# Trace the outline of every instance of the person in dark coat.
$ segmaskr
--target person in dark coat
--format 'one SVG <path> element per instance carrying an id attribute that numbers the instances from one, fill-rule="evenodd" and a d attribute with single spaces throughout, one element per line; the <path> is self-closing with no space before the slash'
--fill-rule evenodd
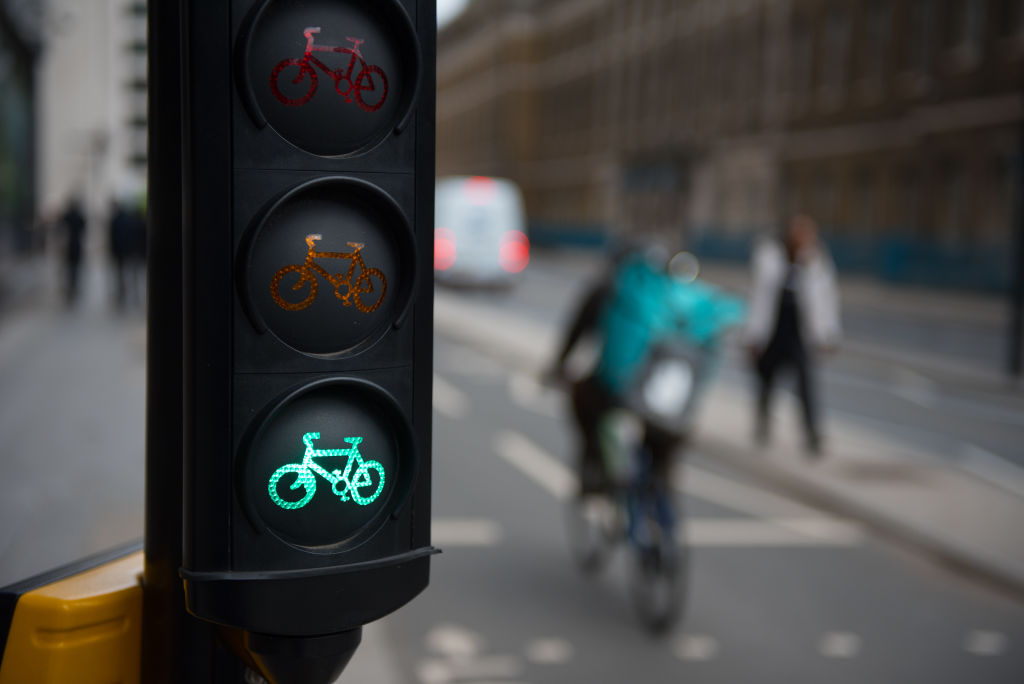
<path id="1" fill-rule="evenodd" d="M 86 228 L 86 222 L 79 198 L 72 198 L 61 219 L 61 223 L 66 237 L 65 255 L 66 295 L 68 303 L 72 303 L 77 299 L 79 288 L 79 278 L 83 252 L 84 235 Z"/>

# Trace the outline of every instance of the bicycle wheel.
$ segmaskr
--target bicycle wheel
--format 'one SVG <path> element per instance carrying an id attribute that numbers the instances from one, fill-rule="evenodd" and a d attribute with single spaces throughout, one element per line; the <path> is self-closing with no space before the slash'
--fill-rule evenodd
<path id="1" fill-rule="evenodd" d="M 317 75 L 314 68 L 301 59 L 290 58 L 281 61 L 272 70 L 269 81 L 272 92 L 279 101 L 288 106 L 300 106 L 309 102 L 315 94 L 318 83 Z M 300 97 L 290 97 L 286 92 L 301 93 Z M 286 80 L 286 88 L 282 89 L 280 80 L 283 76 Z M 302 85 L 303 80 L 309 78 L 309 87 Z M 288 68 L 290 67 L 298 67 L 298 71 Z M 301 94 L 305 86 L 305 93 Z"/>
<path id="2" fill-rule="evenodd" d="M 364 313 L 369 313 L 375 310 L 380 306 L 387 291 L 387 283 L 383 273 L 378 268 L 369 268 L 364 270 L 356 279 L 352 289 L 354 293 L 354 303 L 358 310 Z M 379 292 L 371 306 L 365 303 L 361 295 L 374 293 Z M 375 280 L 380 282 L 375 286 Z"/>
<path id="3" fill-rule="evenodd" d="M 272 475 L 268 483 L 268 493 L 275 504 L 284 509 L 291 510 L 302 508 L 311 500 L 315 493 L 316 483 L 314 474 L 302 464 L 292 463 L 278 468 Z M 302 489 L 303 495 L 299 500 L 294 501 L 283 498 L 278 490 L 279 480 L 291 473 L 295 474 L 297 479 L 289 485 L 288 490 Z"/>
<path id="4" fill-rule="evenodd" d="M 621 526 L 617 521 L 620 516 L 620 509 L 611 495 L 587 493 L 576 497 L 569 503 L 566 515 L 571 555 L 580 571 L 587 575 L 597 574 L 606 566 L 618 537 L 616 532 Z"/>
<path id="5" fill-rule="evenodd" d="M 377 111 L 385 102 L 388 92 L 388 82 L 382 69 L 376 65 L 368 65 L 359 72 L 354 84 L 356 102 L 360 108 L 369 113 Z M 363 93 L 370 93 L 368 97 Z"/>
<path id="6" fill-rule="evenodd" d="M 380 495 L 385 483 L 385 472 L 382 464 L 374 460 L 367 460 L 362 462 L 356 470 L 354 477 L 348 490 L 353 500 L 359 505 L 365 506 L 372 502 Z M 370 475 L 369 470 L 377 471 L 377 483 L 373 493 L 364 497 L 360 492 L 361 488 L 374 486 L 373 479 Z"/>
<path id="7" fill-rule="evenodd" d="M 293 264 L 284 267 L 275 273 L 272 279 L 270 287 L 273 300 L 281 308 L 290 311 L 302 310 L 310 305 L 316 297 L 318 289 L 318 282 L 314 274 L 303 265 Z M 286 299 L 282 292 L 282 280 L 290 273 L 299 273 L 299 279 L 288 288 L 293 291 L 298 291 L 308 284 L 309 292 L 301 301 L 293 302 Z"/>
<path id="8" fill-rule="evenodd" d="M 688 574 L 688 558 L 684 547 L 674 539 L 671 531 L 664 526 L 655 510 L 656 503 L 648 498 L 643 503 L 645 509 L 639 512 L 640 519 L 632 522 L 631 542 L 634 553 L 631 583 L 631 593 L 634 606 L 644 627 L 654 634 L 663 634 L 676 624 L 683 612 Z"/>

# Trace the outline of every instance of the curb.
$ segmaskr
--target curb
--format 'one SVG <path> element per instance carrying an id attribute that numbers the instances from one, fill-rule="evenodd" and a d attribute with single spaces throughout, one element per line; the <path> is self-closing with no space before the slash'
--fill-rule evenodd
<path id="1" fill-rule="evenodd" d="M 778 491 L 794 497 L 805 503 L 839 516 L 854 519 L 878 534 L 893 540 L 897 540 L 931 556 L 945 565 L 988 582 L 1019 600 L 1024 602 L 1024 576 L 978 557 L 937 536 L 905 523 L 894 516 L 886 515 L 869 505 L 822 487 L 795 473 L 790 468 L 752 458 L 746 453 L 716 437 L 703 433 L 696 436 L 695 445 L 700 454 L 719 461 Z"/>

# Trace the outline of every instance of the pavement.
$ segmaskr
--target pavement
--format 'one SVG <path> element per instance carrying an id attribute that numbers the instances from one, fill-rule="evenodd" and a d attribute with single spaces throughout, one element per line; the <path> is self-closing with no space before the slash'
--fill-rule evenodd
<path id="1" fill-rule="evenodd" d="M 1024 521 L 1024 483 L 1016 470 L 1003 478 L 981 478 L 898 439 L 839 420 L 829 422 L 825 457 L 809 461 L 794 438 L 781 433 L 771 446 L 756 448 L 752 443 L 751 398 L 721 382 L 706 396 L 693 448 L 703 456 L 719 460 L 769 486 L 824 509 L 860 521 L 878 533 L 922 551 L 958 569 L 973 574 L 1024 601 L 1024 537 L 1019 531 Z M 440 289 L 435 297 L 435 326 L 438 334 L 472 345 L 528 373 L 539 374 L 551 360 L 560 330 L 533 319 L 510 320 L 508 313 Z M 912 316 L 950 315 L 955 303 L 966 316 L 989 320 L 999 315 L 998 306 L 967 295 L 945 300 L 936 310 L 934 294 L 909 292 L 877 299 L 871 296 L 872 285 L 842 284 L 848 306 L 863 298 L 898 315 L 903 308 Z M 966 359 L 937 365 L 928 357 L 919 359 L 917 365 L 944 372 L 967 374 L 978 382 L 1016 388 L 995 369 L 986 370 Z M 886 354 L 884 347 L 870 340 L 859 343 L 853 352 Z"/>

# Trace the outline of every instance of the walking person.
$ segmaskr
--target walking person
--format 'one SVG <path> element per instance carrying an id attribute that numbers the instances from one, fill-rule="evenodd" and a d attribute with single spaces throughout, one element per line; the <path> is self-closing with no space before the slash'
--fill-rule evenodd
<path id="1" fill-rule="evenodd" d="M 65 234 L 65 276 L 66 296 L 69 304 L 74 302 L 78 296 L 79 280 L 83 250 L 84 235 L 86 227 L 86 221 L 81 208 L 81 202 L 77 197 L 73 197 L 69 202 L 68 206 L 61 218 L 61 224 Z"/>
<path id="2" fill-rule="evenodd" d="M 115 288 L 115 307 L 119 310 L 123 309 L 127 300 L 131 277 L 129 260 L 131 256 L 132 246 L 132 229 L 130 217 L 118 201 L 114 200 L 111 204 L 111 216 L 109 226 L 109 247 L 114 270 Z"/>
<path id="3" fill-rule="evenodd" d="M 796 215 L 789 220 L 781 240 L 766 240 L 757 245 L 752 256 L 752 288 L 746 332 L 746 341 L 758 382 L 755 437 L 760 444 L 769 440 L 772 396 L 779 371 L 791 370 L 795 373 L 805 432 L 805 447 L 810 455 L 820 456 L 822 448 L 815 370 L 818 354 L 836 349 L 840 336 L 839 305 L 834 265 L 826 249 L 819 241 L 816 223 L 808 215 Z"/>

